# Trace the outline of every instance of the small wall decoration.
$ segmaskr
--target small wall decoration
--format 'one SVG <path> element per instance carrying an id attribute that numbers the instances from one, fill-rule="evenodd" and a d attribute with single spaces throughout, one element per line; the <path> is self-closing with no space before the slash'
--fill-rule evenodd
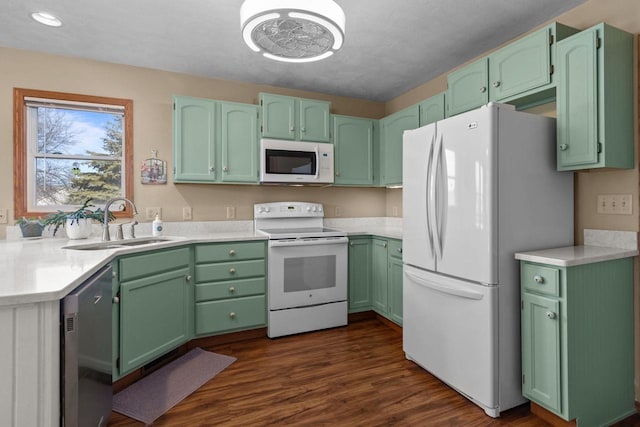
<path id="1" fill-rule="evenodd" d="M 157 158 L 157 150 L 152 150 L 152 157 L 143 161 L 141 168 L 141 180 L 142 184 L 167 184 L 167 162 Z"/>

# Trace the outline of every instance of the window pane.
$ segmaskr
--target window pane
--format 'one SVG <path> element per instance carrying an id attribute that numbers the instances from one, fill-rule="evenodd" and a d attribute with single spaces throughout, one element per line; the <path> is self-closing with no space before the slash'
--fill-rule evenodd
<path id="1" fill-rule="evenodd" d="M 81 205 L 87 199 L 91 198 L 93 204 L 98 205 L 104 204 L 109 198 L 123 195 L 121 161 L 85 161 L 43 158 L 36 158 L 35 163 L 36 169 L 35 198 L 33 202 L 35 207 L 45 207 L 53 205 Z"/>
<path id="2" fill-rule="evenodd" d="M 74 155 L 95 155 L 120 157 L 122 153 L 123 118 L 122 114 L 96 111 L 43 107 L 29 107 L 37 110 L 37 153 L 44 153 Z"/>

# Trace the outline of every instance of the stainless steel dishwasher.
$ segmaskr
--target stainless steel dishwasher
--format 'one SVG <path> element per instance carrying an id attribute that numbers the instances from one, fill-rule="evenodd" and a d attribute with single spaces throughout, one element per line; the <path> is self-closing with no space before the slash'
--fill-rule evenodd
<path id="1" fill-rule="evenodd" d="M 62 300 L 61 363 L 61 427 L 99 427 L 106 426 L 111 412 L 112 400 L 112 269 L 110 264 L 102 269 Z"/>

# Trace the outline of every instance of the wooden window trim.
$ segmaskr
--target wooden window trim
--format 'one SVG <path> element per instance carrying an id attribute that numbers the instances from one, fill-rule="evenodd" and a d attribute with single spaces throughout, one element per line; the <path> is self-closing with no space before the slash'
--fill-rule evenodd
<path id="1" fill-rule="evenodd" d="M 14 150 L 13 154 L 14 172 L 14 219 L 24 217 L 43 217 L 52 212 L 29 212 L 27 206 L 27 157 L 26 150 L 28 142 L 26 136 L 25 125 L 26 116 L 25 97 L 48 98 L 57 100 L 81 102 L 122 106 L 124 110 L 124 134 L 125 140 L 124 153 L 125 193 L 124 197 L 133 200 L 133 100 L 105 97 L 21 88 L 14 88 Z M 116 217 L 128 218 L 134 216 L 132 211 L 125 203 L 125 210 L 121 212 L 114 212 Z"/>

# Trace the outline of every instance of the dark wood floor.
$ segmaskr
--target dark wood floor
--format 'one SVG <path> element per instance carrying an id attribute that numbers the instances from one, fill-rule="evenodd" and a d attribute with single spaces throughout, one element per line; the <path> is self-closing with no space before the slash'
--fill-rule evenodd
<path id="1" fill-rule="evenodd" d="M 207 350 L 236 357 L 237 361 L 156 421 L 153 426 L 283 426 L 288 425 L 331 426 L 513 426 L 529 427 L 550 425 L 530 413 L 527 405 L 507 411 L 498 419 L 491 419 L 479 408 L 404 357 L 401 334 L 374 319 L 352 323 L 347 327 L 275 339 L 261 338 L 230 344 L 207 347 Z M 141 426 L 141 423 L 114 412 L 108 426 Z"/>

